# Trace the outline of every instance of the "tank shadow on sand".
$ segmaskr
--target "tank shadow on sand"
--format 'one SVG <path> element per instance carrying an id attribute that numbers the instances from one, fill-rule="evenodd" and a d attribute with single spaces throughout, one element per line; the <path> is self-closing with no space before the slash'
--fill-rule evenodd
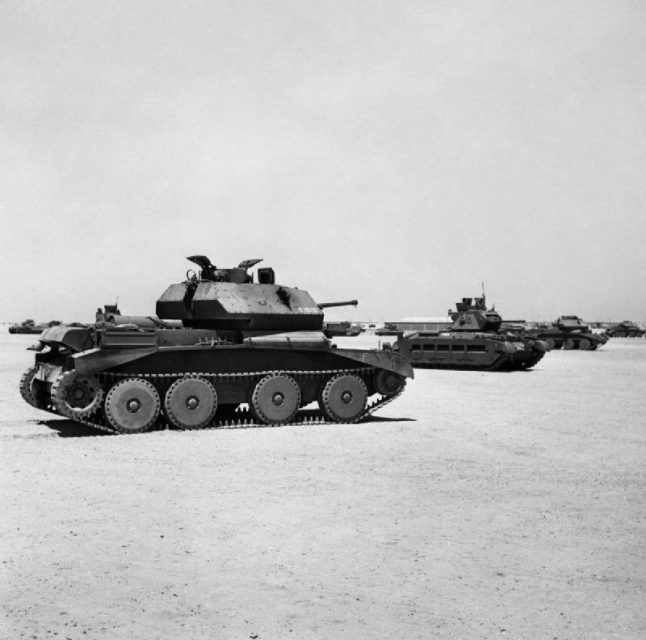
<path id="1" fill-rule="evenodd" d="M 78 438 L 104 436 L 118 435 L 105 432 L 80 424 L 70 420 L 60 419 L 52 419 L 50 420 L 39 420 L 38 424 L 45 426 L 53 431 L 57 432 L 58 437 L 65 438 Z M 374 423 L 405 422 L 416 422 L 416 418 L 393 418 L 377 416 L 372 415 L 369 419 L 363 420 L 353 424 L 346 424 L 347 427 L 354 427 L 368 425 Z M 295 425 L 268 425 L 248 424 L 246 425 L 221 427 L 222 430 L 237 429 L 264 429 L 277 428 Z M 322 426 L 330 426 L 326 424 L 309 423 L 295 426 L 309 427 Z M 204 430 L 214 430 L 218 428 L 212 429 L 205 428 Z M 181 432 L 181 430 L 170 429 L 170 430 Z M 199 428 L 194 431 L 200 431 Z"/>
<path id="2" fill-rule="evenodd" d="M 64 438 L 72 437 L 75 438 L 87 437 L 106 436 L 111 435 L 101 431 L 75 422 L 70 420 L 62 419 L 51 419 L 49 420 L 42 420 L 37 423 L 43 425 L 54 431 L 58 432 L 58 436 Z"/>

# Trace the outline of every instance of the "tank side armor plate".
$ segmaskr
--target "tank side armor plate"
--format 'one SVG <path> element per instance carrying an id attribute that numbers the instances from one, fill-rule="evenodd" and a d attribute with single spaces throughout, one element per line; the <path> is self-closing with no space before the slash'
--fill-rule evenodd
<path id="1" fill-rule="evenodd" d="M 262 336 L 247 337 L 243 342 L 248 345 L 259 348 L 295 347 L 300 349 L 304 348 L 313 349 L 329 349 L 329 342 L 322 332 L 310 331 L 299 331 L 297 332 L 287 332 Z"/>

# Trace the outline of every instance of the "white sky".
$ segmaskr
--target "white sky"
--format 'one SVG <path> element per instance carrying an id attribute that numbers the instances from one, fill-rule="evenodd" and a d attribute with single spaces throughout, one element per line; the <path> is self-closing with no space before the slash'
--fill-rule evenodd
<path id="1" fill-rule="evenodd" d="M 263 257 L 284 284 L 306 288 L 318 302 L 358 297 L 359 309 L 330 310 L 329 318 L 379 319 L 442 314 L 462 296 L 477 295 L 484 280 L 488 298 L 506 318 L 546 319 L 573 312 L 587 319 L 646 320 L 646 4 L 643 0 L 569 1 L 280 1 L 0 0 L 0 320 L 92 320 L 95 308 L 118 297 L 123 313 L 150 315 L 167 284 L 183 280 L 189 254 L 205 253 L 219 266 L 232 266 L 246 258 Z"/>

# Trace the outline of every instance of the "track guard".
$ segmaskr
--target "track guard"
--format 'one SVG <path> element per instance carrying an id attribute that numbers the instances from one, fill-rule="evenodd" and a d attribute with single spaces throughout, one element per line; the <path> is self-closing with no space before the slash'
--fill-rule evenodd
<path id="1" fill-rule="evenodd" d="M 81 375 L 87 376 L 104 371 L 145 357 L 158 351 L 158 348 L 147 348 L 145 349 L 130 349 L 116 350 L 94 349 L 77 354 L 73 356 L 76 371 Z"/>
<path id="2" fill-rule="evenodd" d="M 414 371 L 412 367 L 401 355 L 396 352 L 385 350 L 373 350 L 367 351 L 355 349 L 336 349 L 334 352 L 337 356 L 341 356 L 361 363 L 366 365 L 388 370 L 409 378 L 414 378 Z"/>

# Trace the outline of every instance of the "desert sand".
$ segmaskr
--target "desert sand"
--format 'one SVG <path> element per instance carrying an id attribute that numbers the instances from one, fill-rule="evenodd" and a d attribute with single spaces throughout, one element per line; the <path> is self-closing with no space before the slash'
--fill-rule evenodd
<path id="1" fill-rule="evenodd" d="M 25 349 L 36 337 L 0 334 L 0 440 L 2 601 L 1 638 L 182 639 L 394 638 L 639 639 L 646 637 L 646 339 L 613 339 L 598 352 L 551 352 L 530 372 L 494 373 L 418 370 L 402 396 L 364 424 L 158 432 L 128 436 L 101 435 L 27 406 L 16 391 L 20 375 L 34 359 Z M 348 340 L 351 345 L 375 346 L 377 337 L 365 336 Z"/>

